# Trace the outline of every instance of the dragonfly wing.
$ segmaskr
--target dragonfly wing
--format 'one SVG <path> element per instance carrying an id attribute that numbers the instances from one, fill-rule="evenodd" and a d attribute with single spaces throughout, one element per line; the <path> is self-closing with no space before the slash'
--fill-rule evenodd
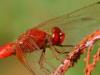
<path id="1" fill-rule="evenodd" d="M 29 71 L 34 75 L 36 75 L 34 71 L 31 67 L 31 66 L 26 58 L 25 54 L 21 48 L 19 47 L 21 46 L 17 46 L 16 55 L 18 59 L 27 69 Z"/>
<path id="2" fill-rule="evenodd" d="M 25 50 L 23 50 L 28 48 L 25 48 L 25 46 L 23 46 L 23 44 L 18 43 L 22 41 L 19 41 L 16 46 L 16 55 L 21 63 L 26 67 L 28 71 L 29 71 L 34 75 L 47 75 L 51 73 L 48 71 L 51 71 L 47 69 L 48 65 L 48 62 L 47 65 L 46 62 L 48 61 L 44 61 L 43 64 L 44 65 L 41 69 L 41 64 L 39 64 L 40 58 L 42 58 L 41 60 L 45 59 L 44 60 L 46 59 L 44 57 L 47 57 L 44 55 L 43 59 L 41 56 L 42 55 L 41 51 L 42 53 L 42 49 L 39 48 L 39 47 L 33 39 L 30 38 L 26 41 L 25 42 L 27 47 L 31 48 L 29 47 L 31 47 L 32 50 L 29 50 L 31 49 L 26 50 L 31 52 L 25 52 Z M 24 36 L 25 38 L 24 39 L 28 37 Z M 34 49 L 35 46 L 35 51 Z M 46 63 L 46 66 L 45 65 Z"/>
<path id="3" fill-rule="evenodd" d="M 45 22 L 41 23 L 36 27 L 33 28 L 35 28 L 42 29 L 48 32 L 48 33 L 51 32 L 51 29 L 56 26 L 62 29 L 65 33 L 65 35 L 69 38 L 66 38 L 63 44 L 67 45 L 69 44 L 73 45 L 77 43 L 79 41 L 85 36 L 87 35 L 85 34 L 88 34 L 98 29 L 100 29 L 99 20 L 100 22 L 100 6 L 99 2 L 95 3 L 90 5 L 77 10 L 69 14 L 66 14 L 59 17 L 54 18 Z M 26 52 L 20 52 L 18 49 L 17 53 L 17 57 L 18 56 L 20 61 L 26 65 L 29 70 L 32 70 L 33 74 L 36 73 L 38 73 L 38 75 L 45 75 L 45 73 L 41 70 L 39 66 L 41 66 L 38 63 L 39 58 L 41 54 L 41 49 L 39 52 L 38 50 L 34 52 L 30 53 L 28 54 L 30 55 L 26 55 L 26 57 L 24 53 Z M 47 61 L 46 62 L 44 65 L 48 68 L 53 71 L 54 69 L 53 67 L 53 69 L 50 67 L 49 66 L 55 67 L 55 66 L 59 65 L 59 62 L 54 59 L 53 60 L 52 54 L 50 49 L 49 48 L 46 50 L 46 54 L 45 56 Z M 49 63 L 51 65 L 48 65 Z M 58 48 L 61 49 L 63 48 Z M 46 64 L 47 62 L 48 64 Z M 55 65 L 52 65 L 53 64 Z"/>
<path id="4" fill-rule="evenodd" d="M 34 28 L 37 28 L 42 29 L 47 31 L 50 32 L 51 32 L 51 29 L 55 26 L 56 26 L 62 29 L 68 37 L 68 38 L 65 39 L 65 44 L 68 43 L 68 44 L 72 42 L 73 44 L 73 41 L 70 40 L 77 35 L 80 35 L 79 37 L 77 36 L 77 40 L 79 40 L 84 36 L 87 34 L 88 34 L 98 29 L 100 29 L 99 20 L 100 22 L 100 2 L 96 2 L 96 3 L 91 4 L 87 6 L 74 11 L 68 14 L 63 15 L 49 20 L 45 22 L 41 23 Z M 75 44 L 77 42 L 75 41 L 74 41 Z"/>
<path id="5" fill-rule="evenodd" d="M 65 14 L 61 16 L 56 17 L 49 20 L 41 23 L 35 27 L 33 28 L 44 28 L 45 30 L 46 26 L 48 27 L 52 26 L 51 27 L 55 26 L 59 26 L 60 24 L 60 26 L 69 24 L 73 22 L 82 21 L 84 21 L 96 19 L 100 19 L 99 15 L 100 17 L 99 11 L 100 13 L 99 7 L 100 9 L 100 2 L 96 2 L 96 3 L 91 4 L 87 6 L 83 7 L 72 12 L 71 13 Z"/>

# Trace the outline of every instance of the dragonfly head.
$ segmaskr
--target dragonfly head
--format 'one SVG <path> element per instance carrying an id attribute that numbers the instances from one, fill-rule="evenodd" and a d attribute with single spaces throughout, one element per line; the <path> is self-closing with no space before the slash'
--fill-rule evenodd
<path id="1" fill-rule="evenodd" d="M 65 34 L 60 28 L 56 27 L 55 26 L 52 30 L 52 41 L 53 45 L 61 45 L 65 38 Z"/>

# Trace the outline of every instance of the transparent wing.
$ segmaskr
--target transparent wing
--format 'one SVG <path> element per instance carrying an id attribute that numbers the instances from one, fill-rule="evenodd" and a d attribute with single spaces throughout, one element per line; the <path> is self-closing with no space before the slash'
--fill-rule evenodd
<path id="1" fill-rule="evenodd" d="M 52 49 L 51 51 L 51 48 L 47 48 L 46 46 L 43 50 L 42 48 L 41 50 L 34 40 L 31 39 L 27 41 L 27 45 L 32 47 L 33 44 L 36 48 L 36 50 L 32 52 L 28 53 L 22 52 L 23 55 L 19 55 L 18 57 L 21 57 L 22 64 L 24 64 L 24 65 L 28 70 L 29 71 L 34 75 L 48 75 L 57 67 L 57 63 L 56 65 L 54 64 L 55 62 L 58 63 L 56 62 L 61 63 L 61 61 L 56 58 L 55 54 L 57 54 L 55 50 Z M 65 54 L 62 54 L 63 56 L 60 57 L 60 55 L 59 57 L 57 56 L 59 59 L 63 60 L 63 58 L 64 58 Z M 42 55 L 44 49 L 45 49 L 45 51 L 44 55 Z M 20 50 L 19 52 L 18 50 L 19 53 L 16 54 L 21 54 Z M 62 59 L 61 57 L 62 57 L 63 57 Z M 40 60 L 40 64 L 39 62 Z M 21 49 L 21 46 L 20 47 Z"/>
<path id="2" fill-rule="evenodd" d="M 99 25 L 100 21 L 99 23 L 100 19 L 100 3 L 98 2 L 95 3 L 90 5 L 77 10 L 71 13 L 63 15 L 59 17 L 54 18 L 45 22 L 41 23 L 36 27 L 33 28 L 35 28 L 42 29 L 48 32 L 49 33 L 50 33 L 52 28 L 56 26 L 59 27 L 65 32 L 66 38 L 63 44 L 74 44 L 74 45 L 79 41 L 85 36 L 90 33 L 98 29 L 100 29 L 100 23 Z M 39 63 L 38 63 L 41 53 L 41 51 L 36 51 L 28 54 L 26 58 L 26 55 L 25 57 L 29 63 L 26 63 L 31 66 L 29 68 L 33 70 L 34 70 L 34 72 L 38 75 L 48 75 L 48 73 L 50 73 L 45 71 L 50 71 L 50 72 L 54 70 L 57 65 L 60 65 L 58 64 L 62 62 L 57 61 L 52 55 L 52 53 L 50 49 L 47 49 L 45 55 L 45 59 L 43 60 L 46 60 L 44 64 L 44 67 L 45 65 L 46 69 L 41 69 Z M 58 48 L 61 49 L 63 48 Z M 70 50 L 69 48 L 68 50 Z"/>
<path id="3" fill-rule="evenodd" d="M 99 25 L 100 21 L 99 23 L 100 19 L 100 2 L 96 2 L 96 3 L 91 4 L 85 7 L 79 9 L 68 14 L 63 15 L 49 20 L 45 22 L 41 23 L 36 27 L 34 28 L 39 28 L 45 30 L 49 32 L 51 32 L 51 29 L 55 26 L 60 27 L 66 34 L 67 37 L 69 37 L 65 39 L 65 43 L 73 43 L 77 42 L 74 40 L 74 41 L 71 39 L 75 39 L 73 37 L 77 36 L 76 38 L 78 39 L 76 40 L 79 40 L 84 36 L 89 33 L 94 31 L 98 29 L 100 29 L 100 23 Z M 81 35 L 79 36 L 77 35 Z"/>
<path id="4" fill-rule="evenodd" d="M 27 36 L 28 35 L 24 36 L 26 35 L 21 35 L 21 36 L 17 42 L 19 43 L 16 44 L 16 55 L 21 63 L 23 64 L 30 73 L 30 75 L 31 75 L 32 72 L 32 75 L 47 75 L 51 73 L 51 70 L 52 72 L 55 66 L 54 64 L 54 67 L 50 61 L 49 62 L 50 59 L 49 58 L 53 59 L 53 57 L 55 61 L 55 59 L 52 54 L 51 50 L 48 50 L 48 52 L 46 48 L 43 49 L 40 49 L 38 45 L 37 43 L 36 45 L 36 41 L 32 38 Z M 26 44 L 21 44 L 23 43 L 20 44 L 19 42 L 23 42 L 24 41 L 20 41 L 24 38 L 25 39 L 24 43 Z M 46 50 L 46 52 L 43 56 L 42 54 L 44 49 Z M 41 58 L 41 62 L 42 64 L 39 63 L 39 62 Z M 30 49 L 31 47 L 31 51 Z M 33 49 L 33 53 L 32 51 Z M 26 52 L 27 51 L 29 52 Z"/>

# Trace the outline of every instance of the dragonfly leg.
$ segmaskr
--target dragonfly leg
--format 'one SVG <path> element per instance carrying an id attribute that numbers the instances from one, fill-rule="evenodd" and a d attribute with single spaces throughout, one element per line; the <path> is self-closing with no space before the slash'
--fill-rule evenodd
<path id="1" fill-rule="evenodd" d="M 48 34 L 47 38 L 50 48 L 54 57 L 58 60 L 62 62 L 62 61 L 58 56 L 56 52 L 56 49 L 52 44 L 51 38 Z"/>
<path id="2" fill-rule="evenodd" d="M 45 47 L 42 51 L 42 53 L 39 60 L 40 67 L 43 68 L 43 66 L 45 58 L 45 51 L 46 53 Z"/>
<path id="3" fill-rule="evenodd" d="M 66 50 L 68 51 L 59 51 L 59 49 L 55 48 L 55 51 L 60 54 L 67 54 L 71 51 Z M 76 46 L 72 45 L 58 45 L 57 46 L 61 47 L 72 48 Z"/>
<path id="4" fill-rule="evenodd" d="M 59 51 L 59 49 L 55 48 L 55 51 L 59 54 L 68 54 L 70 52 L 68 51 Z"/>
<path id="5" fill-rule="evenodd" d="M 39 60 L 40 68 L 42 68 L 42 69 L 46 74 L 46 75 L 50 74 L 49 68 L 48 70 L 44 65 L 44 63 L 47 63 L 45 59 L 45 54 L 46 50 L 45 47 L 42 51 L 42 53 Z"/>
<path id="6" fill-rule="evenodd" d="M 56 46 L 65 47 L 74 47 L 74 45 L 58 45 Z"/>

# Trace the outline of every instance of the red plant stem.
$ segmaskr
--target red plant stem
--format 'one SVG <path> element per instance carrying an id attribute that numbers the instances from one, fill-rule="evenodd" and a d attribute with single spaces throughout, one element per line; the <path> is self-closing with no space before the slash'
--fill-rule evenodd
<path id="1" fill-rule="evenodd" d="M 63 62 L 63 63 L 59 65 L 57 69 L 52 73 L 50 74 L 53 75 L 64 75 L 64 74 L 69 68 L 73 66 L 75 62 L 79 59 L 80 55 L 84 53 L 85 50 L 86 52 L 86 48 L 91 47 L 93 46 L 97 39 L 98 41 L 100 38 L 100 30 L 98 30 L 96 31 L 85 38 L 71 51 L 73 52 L 70 52 Z"/>
<path id="2" fill-rule="evenodd" d="M 100 48 L 95 55 L 93 57 L 93 61 L 94 62 L 90 63 L 90 53 L 89 55 L 90 51 L 88 51 L 89 53 L 88 52 L 87 56 L 85 60 L 86 64 L 85 71 L 85 75 L 91 75 L 91 73 L 94 69 L 96 65 L 97 62 L 100 61 Z"/>

